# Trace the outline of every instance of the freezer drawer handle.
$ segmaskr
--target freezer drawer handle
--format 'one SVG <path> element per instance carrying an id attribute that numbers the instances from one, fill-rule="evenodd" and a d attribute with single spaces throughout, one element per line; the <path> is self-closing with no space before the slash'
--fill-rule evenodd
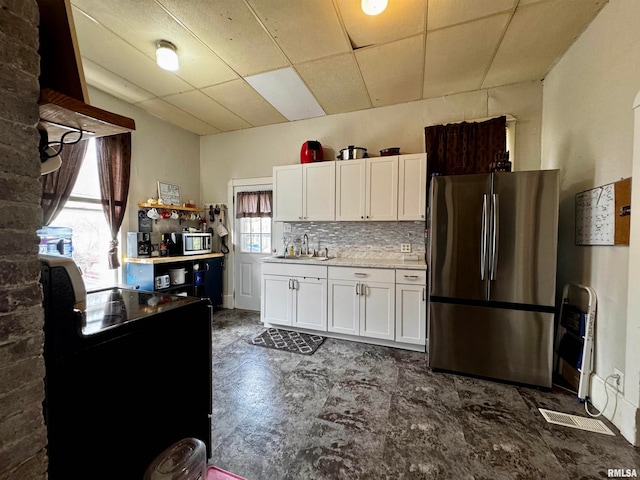
<path id="1" fill-rule="evenodd" d="M 411 279 L 417 279 L 418 277 L 418 275 L 404 275 L 404 278 Z"/>
<path id="2" fill-rule="evenodd" d="M 356 273 L 358 272 L 354 273 L 354 276 L 361 277 L 365 277 L 368 275 L 365 273 Z"/>
<path id="3" fill-rule="evenodd" d="M 483 194 L 483 198 L 481 226 L 481 239 L 480 246 L 481 250 L 480 255 L 480 264 L 481 280 L 485 280 L 486 253 L 487 247 L 487 225 L 488 221 L 487 216 L 488 216 L 487 201 L 487 194 Z"/>
<path id="4" fill-rule="evenodd" d="M 497 269 L 498 255 L 497 248 L 499 241 L 499 198 L 498 194 L 493 194 L 492 197 L 492 236 L 491 257 L 490 266 L 491 264 L 490 277 L 491 280 L 495 280 L 496 271 Z"/>

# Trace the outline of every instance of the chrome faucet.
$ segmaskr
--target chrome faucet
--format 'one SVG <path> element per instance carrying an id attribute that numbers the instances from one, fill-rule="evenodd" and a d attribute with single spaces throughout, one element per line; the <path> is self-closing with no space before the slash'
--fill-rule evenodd
<path id="1" fill-rule="evenodd" d="M 303 255 L 308 255 L 309 250 L 308 243 L 308 237 L 306 233 L 303 236 L 303 241 L 302 250 L 304 250 L 300 253 Z"/>

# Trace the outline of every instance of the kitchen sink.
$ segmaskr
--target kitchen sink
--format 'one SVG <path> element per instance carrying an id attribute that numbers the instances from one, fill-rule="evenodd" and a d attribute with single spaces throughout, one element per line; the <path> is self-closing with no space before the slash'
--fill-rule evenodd
<path id="1" fill-rule="evenodd" d="M 285 259 L 295 261 L 326 261 L 335 258 L 335 257 L 328 256 L 330 257 L 325 257 L 303 256 L 305 255 L 299 256 L 278 255 L 273 257 L 274 258 L 281 259 Z"/>

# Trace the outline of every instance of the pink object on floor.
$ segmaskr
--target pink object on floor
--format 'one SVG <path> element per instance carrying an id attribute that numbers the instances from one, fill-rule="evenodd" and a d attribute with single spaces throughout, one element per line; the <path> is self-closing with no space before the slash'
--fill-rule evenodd
<path id="1" fill-rule="evenodd" d="M 207 467 L 207 475 L 206 480 L 247 480 L 242 477 L 226 471 L 214 466 Z"/>

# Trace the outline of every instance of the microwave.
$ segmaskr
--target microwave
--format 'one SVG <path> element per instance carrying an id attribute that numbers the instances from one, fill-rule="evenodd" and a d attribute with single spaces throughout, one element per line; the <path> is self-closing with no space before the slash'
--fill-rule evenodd
<path id="1" fill-rule="evenodd" d="M 212 249 L 212 234 L 208 233 L 192 233 L 182 232 L 182 255 L 193 255 L 211 253 Z"/>

